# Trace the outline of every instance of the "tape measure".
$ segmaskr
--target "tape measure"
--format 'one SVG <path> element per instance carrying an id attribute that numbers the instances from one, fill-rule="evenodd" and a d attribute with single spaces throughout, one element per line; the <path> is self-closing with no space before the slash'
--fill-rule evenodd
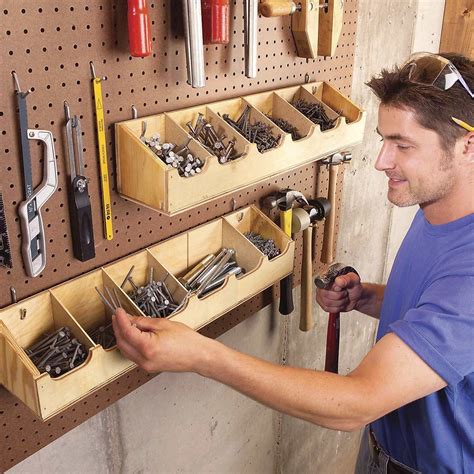
<path id="1" fill-rule="evenodd" d="M 99 156 L 102 196 L 102 205 L 104 228 L 104 235 L 107 240 L 112 240 L 113 236 L 112 215 L 110 193 L 110 189 L 108 169 L 108 165 L 105 130 L 105 124 L 103 108 L 102 88 L 101 86 L 102 78 L 96 76 L 92 61 L 90 64 L 93 76 L 93 85 L 95 105 L 96 115 L 97 131 L 99 150 Z"/>
<path id="2" fill-rule="evenodd" d="M 8 268 L 12 268 L 12 259 L 10 245 L 7 228 L 3 199 L 2 193 L 0 191 L 0 265 Z"/>

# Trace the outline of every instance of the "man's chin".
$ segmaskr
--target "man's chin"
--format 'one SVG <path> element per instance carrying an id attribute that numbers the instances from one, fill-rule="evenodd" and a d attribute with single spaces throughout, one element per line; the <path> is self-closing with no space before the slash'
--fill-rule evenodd
<path id="1" fill-rule="evenodd" d="M 387 195 L 388 200 L 394 205 L 398 207 L 409 207 L 418 204 L 418 202 L 414 197 L 410 196 L 404 196 L 390 189 L 389 188 Z"/>

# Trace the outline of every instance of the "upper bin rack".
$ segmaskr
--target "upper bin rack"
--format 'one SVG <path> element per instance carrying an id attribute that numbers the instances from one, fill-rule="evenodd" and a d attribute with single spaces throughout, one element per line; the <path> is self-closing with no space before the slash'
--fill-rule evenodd
<path id="1" fill-rule="evenodd" d="M 367 113 L 326 82 L 314 82 L 241 97 L 122 122 L 116 124 L 118 191 L 122 197 L 172 216 L 232 192 L 356 145 L 362 141 Z M 181 176 L 176 168 L 161 161 L 139 137 L 149 137 L 159 133 L 161 143 L 174 143 L 178 148 L 188 143 L 189 152 L 203 163 L 201 173 L 187 177 Z M 238 158 L 221 164 L 217 157 L 189 134 L 188 124 L 195 124 L 200 113 L 207 123 L 211 123 L 218 135 L 225 134 L 225 145 L 230 141 L 236 142 L 233 149 Z M 259 151 L 256 144 L 249 141 L 222 118 L 226 113 L 235 122 L 248 105 L 250 109 L 250 123 L 257 121 L 263 122 L 275 138 L 281 135 L 277 146 L 265 151 Z M 290 104 L 298 100 L 320 105 L 333 123 L 332 127 L 324 131 Z M 275 119 L 284 119 L 297 129 L 302 138 L 295 140 L 267 117 Z"/>

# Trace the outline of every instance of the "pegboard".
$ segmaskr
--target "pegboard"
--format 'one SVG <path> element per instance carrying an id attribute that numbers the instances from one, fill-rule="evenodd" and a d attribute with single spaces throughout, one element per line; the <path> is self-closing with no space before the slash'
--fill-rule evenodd
<path id="1" fill-rule="evenodd" d="M 4 199 L 14 265 L 11 270 L 0 268 L 0 307 L 10 304 L 9 288 L 14 286 L 19 300 L 232 211 L 234 198 L 237 207 L 260 203 L 260 198 L 277 189 L 288 186 L 300 190 L 310 197 L 327 194 L 327 170 L 314 163 L 226 196 L 171 218 L 121 198 L 116 194 L 113 123 L 131 118 L 131 106 L 136 105 L 140 117 L 265 90 L 303 83 L 308 73 L 311 80 L 325 80 L 350 96 L 356 30 L 357 0 L 346 0 L 342 34 L 335 57 L 307 60 L 296 57 L 289 18 L 258 18 L 258 78 L 248 79 L 244 75 L 243 2 L 232 1 L 230 44 L 205 47 L 206 88 L 192 89 L 187 83 L 181 1 L 149 2 L 153 36 L 153 55 L 145 59 L 131 58 L 128 53 L 126 2 L 115 0 L 68 1 L 46 0 L 40 3 L 23 0 L 3 0 L 0 12 L 2 41 L 1 55 L 0 126 L 1 137 L 0 186 Z M 12 70 L 17 72 L 22 89 L 33 89 L 28 98 L 29 127 L 52 130 L 55 141 L 60 187 L 43 209 L 47 248 L 47 267 L 38 278 L 28 278 L 24 271 L 21 255 L 21 236 L 17 208 L 24 197 L 15 91 Z M 12 466 L 147 381 L 151 377 L 138 369 L 125 375 L 46 423 L 42 423 L 20 402 L 0 386 L 0 471 Z M 83 263 L 73 258 L 67 199 L 64 100 L 68 101 L 72 113 L 79 116 L 82 122 L 84 155 L 91 199 L 96 250 L 96 258 Z M 98 75 L 108 77 L 103 86 L 112 204 L 114 240 L 108 241 L 103 238 L 98 161 L 92 88 L 89 61 L 93 61 Z M 268 304 L 276 297 L 276 287 L 250 300 L 202 330 L 205 335 L 216 337 Z M 43 174 L 41 148 L 33 143 L 30 147 L 34 185 L 39 185 Z M 295 269 L 301 268 L 301 245 L 298 237 Z M 317 250 L 321 249 L 322 232 L 318 230 Z M 295 276 L 295 286 L 299 281 L 299 269 Z"/>

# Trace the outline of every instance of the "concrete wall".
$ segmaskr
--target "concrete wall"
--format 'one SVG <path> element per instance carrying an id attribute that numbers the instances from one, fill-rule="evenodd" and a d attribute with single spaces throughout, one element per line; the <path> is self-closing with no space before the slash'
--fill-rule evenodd
<path id="1" fill-rule="evenodd" d="M 146 472 L 169 473 L 289 473 L 298 472 L 341 473 L 352 472 L 358 447 L 360 434 L 334 432 L 273 412 L 223 386 L 194 375 L 163 374 L 153 380 L 13 468 L 9 473 L 127 473 Z M 413 50 L 437 50 L 445 0 L 359 0 L 358 27 L 352 98 L 369 112 L 364 144 L 356 149 L 351 167 L 347 170 L 344 188 L 344 204 L 337 258 L 356 266 L 365 280 L 384 282 L 399 244 L 414 210 L 394 210 L 386 201 L 386 178 L 372 169 L 380 143 L 375 133 L 377 103 L 363 83 L 382 68 L 403 60 Z M 221 341 L 242 351 L 273 361 L 322 370 L 327 316 L 316 310 L 316 329 L 308 334 L 298 331 L 298 306 L 291 317 L 283 318 L 268 307 L 221 337 Z M 342 317 L 341 364 L 344 373 L 355 367 L 372 345 L 376 329 L 375 322 L 363 315 L 355 313 Z M 299 300 L 298 288 L 295 293 L 295 302 Z"/>

